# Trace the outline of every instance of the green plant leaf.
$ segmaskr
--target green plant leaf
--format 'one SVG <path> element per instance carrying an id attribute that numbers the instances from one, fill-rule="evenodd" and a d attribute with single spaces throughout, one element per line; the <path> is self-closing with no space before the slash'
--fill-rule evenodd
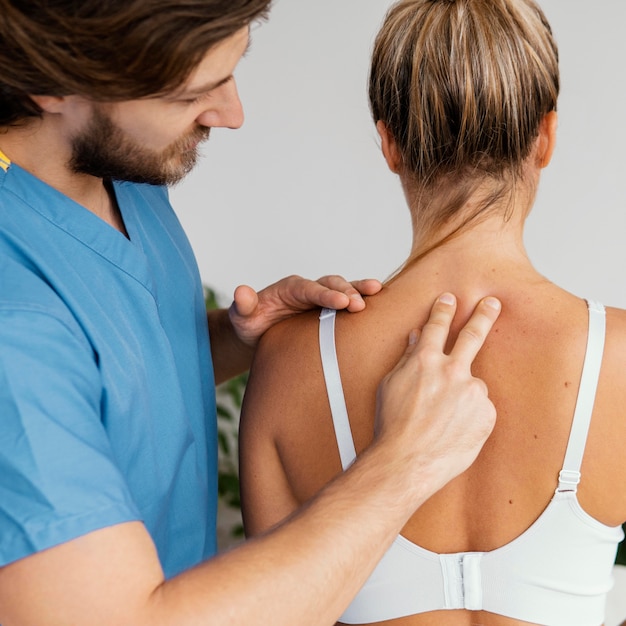
<path id="1" fill-rule="evenodd" d="M 228 421 L 234 421 L 235 418 L 232 412 L 223 405 L 218 403 L 216 407 L 218 417 L 222 418 Z"/>
<path id="2" fill-rule="evenodd" d="M 218 493 L 221 503 L 239 513 L 241 508 L 239 487 L 238 464 L 238 447 L 237 443 L 239 416 L 248 376 L 246 372 L 216 387 L 216 394 L 218 457 Z M 207 311 L 221 307 L 217 293 L 210 287 L 204 285 L 204 297 Z M 235 539 L 243 538 L 243 525 L 239 522 L 234 522 L 228 529 L 228 534 Z"/>
<path id="3" fill-rule="evenodd" d="M 218 449 L 220 450 L 227 456 L 231 454 L 231 447 L 228 438 L 224 432 L 218 430 L 217 437 L 218 435 Z"/>
<path id="4" fill-rule="evenodd" d="M 216 292 L 210 287 L 204 286 L 204 295 L 205 305 L 207 310 L 212 310 L 220 308 L 219 305 Z"/>
<path id="5" fill-rule="evenodd" d="M 234 538 L 243 538 L 244 536 L 244 529 L 242 524 L 236 524 L 232 527 L 231 532 L 231 536 Z"/>

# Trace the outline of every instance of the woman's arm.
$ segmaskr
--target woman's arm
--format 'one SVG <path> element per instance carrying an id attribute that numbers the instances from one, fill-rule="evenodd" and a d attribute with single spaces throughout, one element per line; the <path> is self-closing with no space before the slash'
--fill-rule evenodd
<path id="1" fill-rule="evenodd" d="M 307 377 L 311 372 L 293 369 L 299 360 L 293 353 L 299 354 L 301 350 L 297 340 L 288 345 L 293 334 L 293 322 L 273 328 L 261 343 L 252 366 L 241 413 L 239 432 L 239 467 L 242 513 L 246 537 L 253 537 L 265 532 L 293 513 L 301 504 L 291 488 L 277 445 L 277 439 L 285 422 L 296 428 L 303 423 L 303 412 L 313 416 L 319 409 L 314 406 L 297 381 Z M 302 327 L 303 318 L 298 325 Z"/>

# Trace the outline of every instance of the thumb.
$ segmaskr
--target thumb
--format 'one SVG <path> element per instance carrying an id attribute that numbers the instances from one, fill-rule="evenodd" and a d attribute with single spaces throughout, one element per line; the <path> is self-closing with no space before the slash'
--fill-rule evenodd
<path id="1" fill-rule="evenodd" d="M 406 364 L 416 349 L 420 335 L 420 329 L 413 329 L 409 335 L 408 344 L 403 354 L 400 359 L 396 365 L 390 373 L 390 375 L 403 368 Z"/>
<path id="2" fill-rule="evenodd" d="M 258 295 L 254 289 L 246 285 L 240 285 L 235 289 L 234 296 L 234 301 L 233 303 L 236 314 L 237 314 L 243 317 L 247 317 L 253 314 L 257 306 L 259 300 Z"/>

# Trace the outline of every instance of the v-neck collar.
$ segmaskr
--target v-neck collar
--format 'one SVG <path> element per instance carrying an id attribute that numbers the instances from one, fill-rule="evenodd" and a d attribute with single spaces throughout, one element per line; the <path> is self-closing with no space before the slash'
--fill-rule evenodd
<path id="1" fill-rule="evenodd" d="M 127 186 L 122 183 L 113 182 L 112 186 L 129 238 L 83 206 L 14 163 L 10 163 L 1 177 L 5 190 L 13 192 L 34 211 L 63 231 L 127 273 L 143 284 L 146 288 L 152 291 L 152 282 L 141 239 L 141 230 L 136 223 L 137 208 L 135 196 L 129 193 Z"/>

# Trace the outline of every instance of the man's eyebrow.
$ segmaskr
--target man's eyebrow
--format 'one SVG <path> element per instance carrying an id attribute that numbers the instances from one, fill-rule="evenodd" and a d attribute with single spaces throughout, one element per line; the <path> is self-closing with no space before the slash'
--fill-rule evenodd
<path id="1" fill-rule="evenodd" d="M 192 89 L 185 89 L 171 94 L 170 99 L 193 98 L 207 93 L 218 88 L 233 79 L 233 75 L 232 74 L 216 82 L 212 82 Z"/>
<path id="2" fill-rule="evenodd" d="M 192 89 L 185 89 L 172 93 L 168 99 L 193 98 L 207 93 L 218 88 L 233 79 L 233 75 L 232 74 L 216 82 L 212 82 Z M 251 48 L 251 39 L 249 36 L 246 48 L 241 56 L 244 58 Z"/>

